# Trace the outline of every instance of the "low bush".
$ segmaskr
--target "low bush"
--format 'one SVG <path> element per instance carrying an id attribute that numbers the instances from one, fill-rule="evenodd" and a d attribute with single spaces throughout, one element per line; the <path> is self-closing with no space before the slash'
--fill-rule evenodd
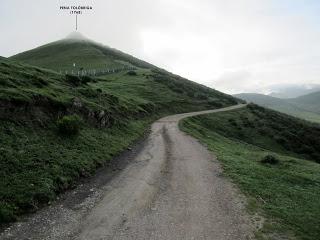
<path id="1" fill-rule="evenodd" d="M 235 119 L 231 119 L 233 118 L 229 119 L 228 120 L 228 121 L 231 125 L 236 126 L 237 126 L 237 121 L 236 123 Z"/>
<path id="2" fill-rule="evenodd" d="M 279 163 L 279 160 L 276 156 L 268 154 L 269 155 L 264 156 L 261 160 L 261 163 L 266 164 L 270 164 L 274 165 Z"/>
<path id="3" fill-rule="evenodd" d="M 76 135 L 79 133 L 82 123 L 82 119 L 77 115 L 68 115 L 70 116 L 65 116 L 61 118 L 57 121 L 57 126 L 60 133 L 64 135 Z"/>
<path id="4" fill-rule="evenodd" d="M 131 71 L 133 70 L 129 71 L 128 70 L 127 75 L 132 76 L 137 76 L 137 75 L 136 71 Z"/>
<path id="5" fill-rule="evenodd" d="M 0 223 L 4 223 L 9 222 L 16 220 L 15 211 L 16 213 L 14 206 L 11 205 L 7 203 L 1 202 L 0 203 Z"/>
<path id="6" fill-rule="evenodd" d="M 88 76 L 83 76 L 79 79 L 81 79 L 81 83 L 84 84 L 86 84 L 90 82 L 96 82 L 96 80 Z"/>
<path id="7" fill-rule="evenodd" d="M 71 84 L 75 86 L 85 85 L 89 83 L 90 82 L 95 82 L 97 81 L 93 78 L 89 76 L 82 76 L 80 77 L 75 75 L 71 75 L 67 74 L 66 76 L 66 80 Z"/>
<path id="8" fill-rule="evenodd" d="M 82 82 L 80 78 L 78 76 L 66 74 L 68 75 L 65 76 L 67 81 L 71 84 L 75 86 L 77 86 L 81 85 L 81 81 Z"/>
<path id="9" fill-rule="evenodd" d="M 279 144 L 285 147 L 286 147 L 287 142 L 288 142 L 286 138 L 279 136 L 274 136 L 275 141 Z"/>

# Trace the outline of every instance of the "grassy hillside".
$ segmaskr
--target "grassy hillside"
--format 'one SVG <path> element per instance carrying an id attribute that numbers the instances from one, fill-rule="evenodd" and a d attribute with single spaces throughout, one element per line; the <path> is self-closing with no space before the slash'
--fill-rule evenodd
<path id="1" fill-rule="evenodd" d="M 303 109 L 306 109 L 310 111 L 315 113 L 320 114 L 320 92 L 316 92 L 310 94 L 298 97 L 299 98 L 290 99 L 288 100 L 292 103 Z"/>
<path id="2" fill-rule="evenodd" d="M 211 129 L 224 136 L 258 146 L 264 149 L 293 156 L 311 160 L 320 163 L 320 126 L 271 110 L 252 104 L 247 106 L 249 107 L 237 111 L 237 115 L 232 112 L 226 112 L 222 114 L 218 114 L 215 118 L 211 117 L 207 124 Z"/>
<path id="3" fill-rule="evenodd" d="M 141 69 L 136 71 L 125 71 L 96 78 L 71 76 L 58 74 L 53 71 L 5 60 L 0 60 L 0 193 L 0 222 L 12 221 L 20 214 L 30 211 L 34 211 L 42 205 L 54 200 L 58 194 L 76 183 L 77 179 L 92 174 L 96 168 L 107 163 L 111 158 L 129 146 L 133 141 L 142 136 L 152 121 L 166 114 L 200 110 L 236 104 L 237 102 L 234 98 L 177 76 L 160 70 Z"/>
<path id="4" fill-rule="evenodd" d="M 132 66 L 144 68 L 155 68 L 154 66 L 115 49 L 96 43 L 90 40 L 64 39 L 18 54 L 9 58 L 12 60 L 23 62 L 32 65 L 59 71 L 64 71 L 68 70 L 69 72 L 72 70 L 77 71 L 81 69 L 88 69 L 121 68 L 125 66 Z M 74 62 L 77 66 L 73 66 Z"/>
<path id="5" fill-rule="evenodd" d="M 237 94 L 234 96 L 243 99 L 249 102 L 252 102 L 265 107 L 278 111 L 303 119 L 311 121 L 320 123 L 320 93 L 314 93 L 296 98 L 290 99 L 282 99 L 261 94 L 249 93 L 245 93 L 241 94 Z"/>
<path id="6" fill-rule="evenodd" d="M 319 160 L 319 135 L 320 129 L 308 123 L 293 119 L 285 115 L 261 108 L 251 104 L 248 108 L 227 112 L 195 117 L 184 120 L 181 124 L 182 129 L 200 140 L 207 145 L 209 149 L 216 154 L 224 169 L 224 173 L 232 179 L 248 197 L 248 208 L 251 212 L 254 220 L 258 226 L 262 224 L 262 228 L 258 227 L 256 235 L 258 239 L 302 239 L 309 240 L 320 239 L 320 201 L 320 165 L 312 160 Z M 303 151 L 295 151 L 301 143 L 302 147 L 304 142 L 315 149 L 307 154 Z M 264 163 L 266 156 L 272 156 L 277 160 L 274 164 Z M 314 157 L 308 154 L 314 151 Z"/>

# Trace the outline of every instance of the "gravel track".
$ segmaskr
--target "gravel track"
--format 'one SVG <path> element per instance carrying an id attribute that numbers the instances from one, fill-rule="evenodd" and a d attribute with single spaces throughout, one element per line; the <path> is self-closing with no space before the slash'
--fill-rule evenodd
<path id="1" fill-rule="evenodd" d="M 14 224 L 0 235 L 2 239 L 66 239 L 93 240 L 112 239 L 163 240 L 191 239 L 237 240 L 253 238 L 253 230 L 249 218 L 244 209 L 244 199 L 230 181 L 221 175 L 222 171 L 220 165 L 215 156 L 196 140 L 180 131 L 178 127 L 178 122 L 185 117 L 236 109 L 246 105 L 237 105 L 227 108 L 168 116 L 157 121 L 152 125 L 151 132 L 145 141 L 137 145 L 129 152 L 120 157 L 119 166 L 114 167 L 113 172 L 109 169 L 100 170 L 95 177 L 82 184 L 74 190 L 67 193 L 59 200 L 51 206 L 43 209 L 35 214 L 26 217 Z"/>

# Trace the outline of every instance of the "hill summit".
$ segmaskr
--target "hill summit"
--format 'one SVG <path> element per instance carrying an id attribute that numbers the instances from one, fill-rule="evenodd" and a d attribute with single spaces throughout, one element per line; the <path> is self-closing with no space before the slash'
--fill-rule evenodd
<path id="1" fill-rule="evenodd" d="M 66 39 L 79 40 L 84 40 L 88 41 L 89 39 L 79 32 L 77 31 L 73 31 L 75 32 L 72 32 L 66 36 Z"/>
<path id="2" fill-rule="evenodd" d="M 10 57 L 10 59 L 28 64 L 61 72 L 79 71 L 83 70 L 87 71 L 123 69 L 129 69 L 133 67 L 137 68 L 154 69 L 156 67 L 146 62 L 118 50 L 93 41 L 87 38 L 79 32 L 72 32 L 65 38 L 39 47 Z"/>

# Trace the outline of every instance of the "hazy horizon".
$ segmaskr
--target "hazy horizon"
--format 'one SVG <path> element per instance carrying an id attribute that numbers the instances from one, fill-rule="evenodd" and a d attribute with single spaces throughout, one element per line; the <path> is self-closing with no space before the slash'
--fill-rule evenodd
<path id="1" fill-rule="evenodd" d="M 247 0 L 237 1 L 225 0 L 211 1 L 179 0 L 174 2 L 167 0 L 148 1 L 144 0 L 95 0 L 85 1 L 55 0 L 32 0 L 25 2 L 14 0 L 2 0 L 0 9 L 2 36 L 0 40 L 0 55 L 7 57 L 65 37 L 75 29 L 75 18 L 67 13 L 59 10 L 59 5 L 81 4 L 93 6 L 93 11 L 79 16 L 79 31 L 87 37 L 93 40 L 128 53 L 179 75 L 228 93 L 252 92 L 269 93 L 274 85 L 304 85 L 319 84 L 320 65 L 320 47 L 318 43 L 320 38 L 319 16 L 320 2 L 313 0 L 303 1 L 293 0 L 263 0 L 259 1 Z"/>

